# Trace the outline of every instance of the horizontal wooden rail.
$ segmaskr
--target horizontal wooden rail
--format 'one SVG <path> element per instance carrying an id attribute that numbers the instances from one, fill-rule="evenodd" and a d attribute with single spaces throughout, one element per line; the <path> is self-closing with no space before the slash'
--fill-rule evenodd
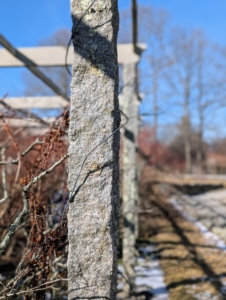
<path id="1" fill-rule="evenodd" d="M 42 47 L 22 48 L 17 49 L 20 53 L 27 57 L 32 62 L 30 65 L 33 63 L 40 67 L 55 67 L 64 66 L 65 62 L 66 48 L 62 46 L 46 46 Z M 133 48 L 133 44 L 118 44 L 118 63 L 121 64 L 138 63 L 140 59 L 140 55 L 146 48 L 145 44 L 138 44 L 139 53 L 135 55 Z M 0 51 L 0 67 L 25 67 L 25 62 L 20 60 L 12 54 L 6 49 L 2 48 Z M 72 46 L 69 48 L 67 60 L 67 65 L 72 65 L 74 56 L 73 52 L 73 48 Z M 26 65 L 29 65 L 29 61 L 26 61 Z"/>
<path id="2" fill-rule="evenodd" d="M 39 97 L 23 97 L 5 98 L 4 100 L 8 105 L 14 109 L 29 109 L 27 110 L 34 109 L 53 109 L 62 108 L 68 105 L 68 103 L 63 97 L 57 96 L 41 96 Z M 4 106 L 0 104 L 0 109 L 4 108 Z"/>

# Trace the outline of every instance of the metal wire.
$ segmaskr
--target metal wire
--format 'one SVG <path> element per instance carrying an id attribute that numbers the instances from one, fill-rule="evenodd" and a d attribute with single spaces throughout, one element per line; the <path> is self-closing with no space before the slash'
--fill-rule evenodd
<path id="1" fill-rule="evenodd" d="M 66 203 L 62 214 L 61 223 L 61 228 L 63 222 L 66 210 L 70 201 L 73 199 L 76 187 L 85 163 L 90 154 L 94 151 L 105 142 L 110 138 L 123 127 L 129 122 L 129 119 L 125 113 L 122 113 L 124 112 L 120 110 L 121 113 L 126 119 L 125 123 L 123 124 L 119 127 L 112 133 L 100 143 L 93 148 L 85 157 L 82 162 L 79 172 L 77 176 L 71 192 L 69 198 Z M 67 59 L 70 45 L 73 37 L 76 32 L 77 29 L 90 8 L 91 8 L 96 1 L 97 0 L 93 0 L 89 7 L 86 10 L 82 16 L 79 20 L 74 29 L 72 29 L 72 34 L 67 46 L 65 58 L 65 67 L 69 75 L 70 74 L 72 76 L 67 64 Z"/>
<path id="2" fill-rule="evenodd" d="M 74 29 L 72 29 L 72 33 L 71 38 L 70 38 L 66 49 L 65 60 L 65 67 L 69 75 L 72 76 L 72 75 L 68 67 L 67 63 L 67 59 L 70 45 L 73 37 L 76 32 L 76 31 L 80 24 L 83 19 L 87 13 L 88 11 L 93 5 L 97 0 L 93 0 L 89 7 L 87 8 L 82 16 L 79 20 Z"/>
<path id="3" fill-rule="evenodd" d="M 74 197 L 75 189 L 77 185 L 77 183 L 81 175 L 81 173 L 83 169 L 85 163 L 90 154 L 105 142 L 110 138 L 123 127 L 129 122 L 129 118 L 127 116 L 124 112 L 120 110 L 121 114 L 126 118 L 126 121 L 114 131 L 106 138 L 92 149 L 85 157 L 82 162 L 79 172 L 76 178 L 71 192 L 69 198 L 66 203 L 63 211 L 61 221 L 61 226 L 62 224 L 67 207 L 69 203 L 73 198 Z"/>

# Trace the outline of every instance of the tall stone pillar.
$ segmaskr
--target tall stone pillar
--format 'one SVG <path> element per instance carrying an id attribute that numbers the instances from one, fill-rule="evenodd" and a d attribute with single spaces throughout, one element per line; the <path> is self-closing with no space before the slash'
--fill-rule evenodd
<path id="1" fill-rule="evenodd" d="M 71 105 L 69 138 L 70 142 L 69 155 L 69 190 L 73 194 L 73 188 L 84 158 L 93 148 L 100 144 L 88 157 L 81 172 L 73 199 L 69 206 L 68 221 L 69 252 L 68 263 L 68 272 L 69 284 L 68 299 L 116 299 L 117 267 L 118 223 L 118 210 L 119 190 L 118 186 L 119 176 L 118 156 L 119 152 L 119 132 L 112 135 L 107 141 L 102 142 L 107 138 L 120 126 L 120 113 L 118 103 L 118 72 L 116 43 L 118 27 L 118 0 L 98 0 L 88 10 L 73 36 L 73 42 L 75 54 L 73 66 L 72 82 L 71 87 L 72 92 Z M 93 1 L 71 0 L 71 11 L 75 29 L 81 17 Z"/>
<path id="2" fill-rule="evenodd" d="M 122 68 L 124 88 L 123 89 L 122 108 L 124 112 L 128 117 L 129 121 L 124 130 L 124 134 L 122 144 L 123 153 L 122 162 L 123 173 L 122 178 L 122 187 L 123 209 L 124 228 L 123 229 L 123 264 L 125 272 L 125 275 L 131 286 L 134 287 L 135 279 L 134 269 L 136 261 L 135 254 L 136 230 L 136 226 L 137 218 L 136 220 L 138 198 L 137 185 L 136 158 L 136 141 L 138 126 L 137 96 L 136 89 L 136 63 L 131 63 L 129 64 L 123 64 Z M 125 288 L 125 292 L 129 295 L 129 287 L 128 284 Z"/>

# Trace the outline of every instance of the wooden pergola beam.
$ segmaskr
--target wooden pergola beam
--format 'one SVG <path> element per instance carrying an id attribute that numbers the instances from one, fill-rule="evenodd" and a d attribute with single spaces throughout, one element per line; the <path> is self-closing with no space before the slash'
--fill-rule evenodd
<path id="1" fill-rule="evenodd" d="M 35 65 L 41 67 L 54 67 L 65 66 L 65 62 L 66 48 L 62 46 L 43 46 L 45 47 L 18 48 L 17 50 L 20 54 L 27 58 L 26 60 L 22 60 L 10 52 L 5 48 L 0 49 L 0 67 L 20 67 L 31 66 Z M 121 64 L 138 63 L 140 59 L 140 55 L 146 48 L 146 44 L 137 44 L 137 53 L 134 53 L 133 44 L 120 44 L 117 46 L 118 54 L 118 63 Z M 68 53 L 67 61 L 67 65 L 72 65 L 73 61 L 73 47 L 70 47 Z M 0 45 L 1 43 L 1 34 L 0 36 Z"/>
<path id="2" fill-rule="evenodd" d="M 68 105 L 68 101 L 66 101 L 63 97 L 57 96 L 42 96 L 38 97 L 25 97 L 5 98 L 4 100 L 8 105 L 14 109 L 42 109 L 53 109 L 62 108 Z M 0 104 L 0 109 L 4 109 L 4 106 Z"/>
<path id="3" fill-rule="evenodd" d="M 3 126 L 5 123 L 11 127 L 18 127 L 25 128 L 23 127 L 30 128 L 48 128 L 51 123 L 54 122 L 55 118 L 54 117 L 50 117 L 48 118 L 43 118 L 43 120 L 47 123 L 46 125 L 39 123 L 39 122 L 32 119 L 27 118 L 25 119 L 7 118 L 4 118 L 4 122 L 0 120 L 0 126 Z"/>
<path id="4" fill-rule="evenodd" d="M 138 32 L 138 28 L 137 11 L 137 2 L 136 0 L 132 0 L 132 24 L 133 38 L 133 42 L 134 52 L 137 53 L 137 49 L 139 51 L 137 48 L 137 42 Z"/>

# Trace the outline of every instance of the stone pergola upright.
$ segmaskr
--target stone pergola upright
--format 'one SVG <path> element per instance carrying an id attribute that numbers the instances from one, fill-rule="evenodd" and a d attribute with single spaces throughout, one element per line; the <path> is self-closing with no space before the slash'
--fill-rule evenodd
<path id="1" fill-rule="evenodd" d="M 122 160 L 121 158 L 122 166 L 122 194 L 123 206 L 122 210 L 124 226 L 123 227 L 123 239 L 122 243 L 123 251 L 123 266 L 125 271 L 125 275 L 130 284 L 125 286 L 125 292 L 129 297 L 130 287 L 134 288 L 135 282 L 135 274 L 134 270 L 136 261 L 135 254 L 135 245 L 138 232 L 138 215 L 139 199 L 138 192 L 136 156 L 137 156 L 137 138 L 139 122 L 138 117 L 139 100 L 137 90 L 137 65 L 140 61 L 140 57 L 145 48 L 145 44 L 137 44 L 136 51 L 131 57 L 127 57 L 127 61 L 122 64 L 122 74 L 123 84 L 122 93 L 120 96 L 120 105 L 123 111 L 128 116 L 129 121 L 123 130 L 122 141 Z M 130 47 L 131 52 L 135 50 L 132 44 L 127 46 Z"/>

